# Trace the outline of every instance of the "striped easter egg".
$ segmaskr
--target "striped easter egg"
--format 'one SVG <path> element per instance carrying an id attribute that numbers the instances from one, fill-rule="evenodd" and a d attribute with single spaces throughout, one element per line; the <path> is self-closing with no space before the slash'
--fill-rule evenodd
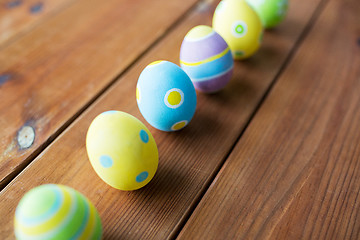
<path id="1" fill-rule="evenodd" d="M 98 212 L 89 200 L 81 194 L 72 188 L 61 185 L 49 184 L 45 184 L 37 187 L 26 193 L 19 203 L 16 209 L 14 225 L 15 231 L 15 235 L 17 239 L 101 239 L 102 233 L 102 227 L 100 218 Z"/>
<path id="2" fill-rule="evenodd" d="M 201 25 L 193 28 L 186 35 L 182 43 L 180 53 L 180 63 L 183 70 L 188 74 L 197 90 L 208 93 L 216 92 L 224 88 L 231 78 L 234 63 L 231 52 L 227 44 L 223 38 L 209 26 Z"/>

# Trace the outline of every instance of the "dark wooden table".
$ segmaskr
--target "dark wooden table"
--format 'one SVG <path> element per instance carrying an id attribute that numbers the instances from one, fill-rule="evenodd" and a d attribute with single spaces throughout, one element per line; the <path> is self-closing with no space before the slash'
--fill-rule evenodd
<path id="1" fill-rule="evenodd" d="M 212 15 L 218 1 L 208 0 L 106 0 L 46 0 L 0 0 L 0 239 L 13 239 L 13 216 L 19 200 L 31 188 L 47 183 L 63 184 L 74 188 L 88 197 L 100 212 L 106 239 L 360 239 L 360 2 L 356 0 L 291 0 L 287 19 L 275 29 L 266 31 L 263 44 L 258 53 L 246 61 L 236 62 L 233 78 L 225 90 L 213 95 L 198 94 L 197 111 L 191 123 L 184 130 L 174 133 L 160 132 L 147 124 L 136 107 L 135 88 L 138 77 L 143 68 L 152 61 L 163 59 L 178 63 L 180 45 L 185 34 L 193 27 L 200 24 L 211 25 Z M 112 109 L 124 111 L 137 117 L 149 127 L 159 147 L 159 168 L 153 180 L 145 188 L 130 192 L 119 191 L 108 186 L 94 172 L 88 160 L 85 147 L 85 136 L 92 119 L 100 113 Z"/>

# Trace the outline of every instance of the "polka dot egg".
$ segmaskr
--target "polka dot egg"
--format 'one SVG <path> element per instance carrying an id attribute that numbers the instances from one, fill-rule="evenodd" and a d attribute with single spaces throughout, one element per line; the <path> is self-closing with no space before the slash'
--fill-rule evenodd
<path id="1" fill-rule="evenodd" d="M 101 179 L 111 186 L 121 190 L 136 190 L 146 185 L 154 176 L 158 166 L 158 150 L 154 139 L 150 132 L 141 121 L 129 114 L 119 111 L 107 111 L 97 116 L 92 122 L 88 130 L 86 140 L 86 149 L 92 166 Z"/>
<path id="2" fill-rule="evenodd" d="M 244 59 L 253 55 L 258 49 L 262 41 L 263 31 L 261 21 L 256 12 L 247 4 L 245 0 L 223 0 L 218 4 L 213 17 L 213 29 L 223 37 L 228 44 L 232 52 L 233 58 L 236 60 Z"/>
<path id="3" fill-rule="evenodd" d="M 138 106 L 141 113 L 148 123 L 159 130 L 166 131 L 175 131 L 184 128 L 191 120 L 195 112 L 196 106 L 196 94 L 194 86 L 189 77 L 179 66 L 167 61 L 157 61 L 148 65 L 142 72 L 138 80 L 136 91 L 136 97 Z"/>
<path id="4" fill-rule="evenodd" d="M 180 52 L 180 61 L 182 69 L 188 74 L 197 90 L 209 93 L 218 91 L 225 87 L 231 78 L 233 69 L 233 60 L 231 52 L 225 40 L 209 26 L 200 25 L 195 27 L 188 32 L 183 41 Z"/>
<path id="5" fill-rule="evenodd" d="M 101 239 L 102 233 L 102 227 L 100 218 L 98 212 L 89 200 L 84 196 L 72 188 L 61 185 L 49 184 L 45 184 L 37 187 L 26 193 L 19 203 L 16 209 L 14 225 L 15 231 L 15 235 L 17 239 Z"/>
<path id="6" fill-rule="evenodd" d="M 288 7 L 288 0 L 247 0 L 247 1 L 253 8 L 256 11 L 260 18 L 264 27 L 267 28 L 271 28 L 276 26 L 277 25 L 285 18 Z"/>

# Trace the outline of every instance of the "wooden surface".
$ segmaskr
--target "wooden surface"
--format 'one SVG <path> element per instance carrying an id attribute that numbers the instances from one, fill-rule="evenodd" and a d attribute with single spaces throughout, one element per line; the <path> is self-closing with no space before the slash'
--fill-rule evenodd
<path id="1" fill-rule="evenodd" d="M 55 14 L 61 10 L 69 6 L 75 0 L 64 0 L 60 1 L 54 0 L 41 1 L 37 0 L 0 0 L 0 48 L 7 44 L 11 44 L 13 42 L 22 35 L 34 28 L 37 24 L 47 20 L 47 17 Z M 12 39 L 10 43 L 7 41 Z"/>
<path id="2" fill-rule="evenodd" d="M 330 0 L 306 39 L 282 74 L 241 138 L 181 233 L 179 239 L 313 239 L 360 239 L 360 203 L 359 198 L 360 180 L 360 72 L 359 19 L 360 5 L 358 1 L 352 0 L 341 1 Z"/>
<path id="3" fill-rule="evenodd" d="M 92 0 L 80 0 L 69 7 L 49 18 L 31 31 L 16 39 L 10 44 L 0 50 L 0 113 L 5 117 L 0 118 L 0 125 L 3 129 L 0 133 L 0 188 L 2 188 L 17 174 L 45 147 L 61 132 L 123 71 L 136 59 L 140 57 L 147 48 L 167 31 L 188 9 L 192 7 L 196 0 L 178 0 L 174 1 L 160 0 L 147 1 L 143 2 L 128 0 L 110 0 L 106 1 Z M 27 127 L 32 134 L 21 134 L 22 127 Z M 28 144 L 21 144 L 25 138 Z M 157 11 L 161 7 L 162 11 Z"/>
<path id="4" fill-rule="evenodd" d="M 25 192 L 43 183 L 59 183 L 73 187 L 87 196 L 99 211 L 104 227 L 104 239 L 240 239 L 298 239 L 302 238 L 325 239 L 332 237 L 340 239 L 357 239 L 360 229 L 358 193 L 359 189 L 359 147 L 360 143 L 359 122 L 359 57 L 360 51 L 358 18 L 359 4 L 354 0 L 307 0 L 291 2 L 287 19 L 278 28 L 266 32 L 261 50 L 249 60 L 236 63 L 232 82 L 221 93 L 210 95 L 198 94 L 197 111 L 190 125 L 180 132 L 164 133 L 150 127 L 138 111 L 135 99 L 135 89 L 137 78 L 144 67 L 154 60 L 165 59 L 178 63 L 180 45 L 187 31 L 199 24 L 211 24 L 211 17 L 218 1 L 202 1 L 196 7 L 191 8 L 195 1 L 167 1 L 151 0 L 141 5 L 136 1 L 86 1 L 86 3 L 78 1 L 27 33 L 0 51 L 0 73 L 9 69 L 26 77 L 26 81 L 7 81 L 0 86 L 0 99 L 6 99 L 7 105 L 0 101 L 0 110 L 10 105 L 14 110 L 0 116 L 1 126 L 9 126 L 3 137 L 12 140 L 27 118 L 18 113 L 25 112 L 34 118 L 36 133 L 34 144 L 24 152 L 14 149 L 9 157 L 2 155 L 4 162 L 21 169 L 28 166 L 0 192 L 0 229 L 0 236 L 4 239 L 13 239 L 13 217 L 16 205 Z M 109 187 L 97 177 L 88 160 L 85 148 L 85 137 L 88 126 L 96 115 L 110 109 L 125 111 L 137 117 L 149 127 L 159 147 L 159 168 L 153 180 L 144 189 L 125 193 Z M 37 101 L 35 105 L 23 105 L 29 94 L 33 96 L 50 97 L 49 101 Z M 136 30 L 147 17 L 154 23 L 148 25 L 147 34 Z M 129 13 L 118 16 L 119 11 L 113 8 L 120 2 L 127 5 Z M 4 164 L 1 172 L 5 177 L 18 174 Z M 80 22 L 65 30 L 74 15 L 79 15 Z M 50 43 L 58 37 L 62 38 L 58 46 Z M 96 33 L 83 24 L 89 21 Z M 39 128 L 47 129 L 37 139 Z M 25 136 L 32 136 L 27 130 L 21 129 Z M 169 10 L 159 11 L 160 4 Z M 145 41 L 139 50 L 134 47 Z M 112 25 L 114 18 L 121 23 Z M 49 116 L 42 122 L 40 116 Z M 133 21 L 129 21 L 130 16 L 136 16 Z M 48 138 L 55 139 L 50 145 Z"/>

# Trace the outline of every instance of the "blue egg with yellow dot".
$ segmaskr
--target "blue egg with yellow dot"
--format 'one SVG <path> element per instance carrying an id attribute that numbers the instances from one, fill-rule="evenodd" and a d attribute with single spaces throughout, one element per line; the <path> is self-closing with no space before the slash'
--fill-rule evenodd
<path id="1" fill-rule="evenodd" d="M 141 121 L 129 114 L 119 111 L 107 111 L 97 116 L 92 122 L 88 130 L 86 140 L 86 147 L 90 162 L 94 169 L 101 179 L 111 186 L 121 190 L 136 190 L 146 185 L 154 176 L 158 166 L 158 150 L 154 139 L 150 132 Z"/>
<path id="2" fill-rule="evenodd" d="M 189 77 L 180 67 L 173 63 L 166 61 L 157 61 L 148 65 L 142 72 L 139 77 L 136 90 L 136 97 L 138 106 L 141 113 L 147 122 L 154 127 L 163 131 L 176 131 L 181 129 L 188 125 L 192 118 L 195 112 L 197 100 L 194 86 Z"/>

